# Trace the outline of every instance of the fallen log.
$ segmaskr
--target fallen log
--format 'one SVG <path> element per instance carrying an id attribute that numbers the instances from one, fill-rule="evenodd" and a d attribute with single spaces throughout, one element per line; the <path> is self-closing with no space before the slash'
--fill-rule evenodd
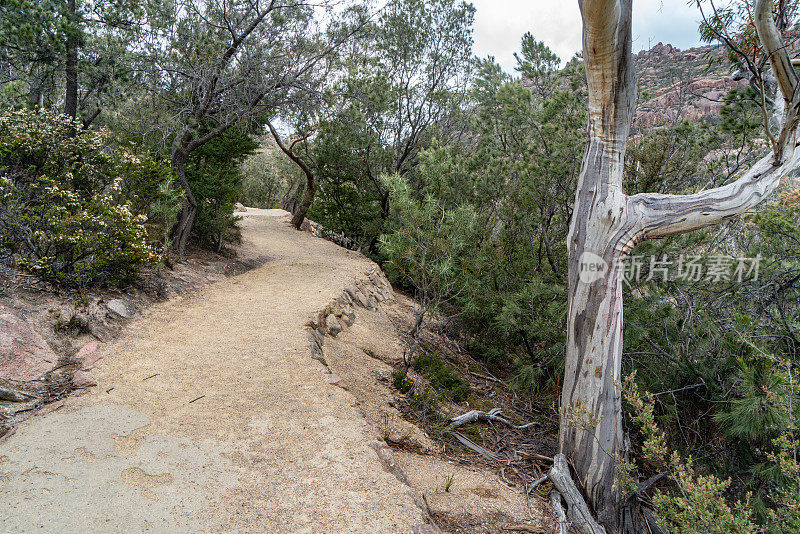
<path id="1" fill-rule="evenodd" d="M 550 500 L 552 509 L 558 524 L 559 534 L 568 534 L 569 528 L 569 523 L 562 505 L 561 494 L 555 489 L 550 492 Z"/>

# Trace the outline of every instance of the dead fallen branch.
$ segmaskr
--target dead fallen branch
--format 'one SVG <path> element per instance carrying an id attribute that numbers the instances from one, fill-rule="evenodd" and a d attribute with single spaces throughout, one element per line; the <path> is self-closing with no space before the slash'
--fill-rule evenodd
<path id="1" fill-rule="evenodd" d="M 471 423 L 480 422 L 497 422 L 518 430 L 527 429 L 541 425 L 537 422 L 533 422 L 523 425 L 515 425 L 503 417 L 500 409 L 496 408 L 486 412 L 476 410 L 472 410 L 449 420 L 450 424 L 447 430 L 452 430 Z"/>
<path id="2" fill-rule="evenodd" d="M 541 477 L 532 483 L 531 486 L 526 490 L 529 494 L 540 485 L 545 482 L 548 478 L 547 475 Z"/>
<path id="3" fill-rule="evenodd" d="M 501 458 L 490 450 L 484 448 L 470 440 L 466 437 L 458 432 L 453 432 L 453 436 L 460 442 L 465 446 L 471 450 L 491 460 L 500 462 Z"/>
<path id="4" fill-rule="evenodd" d="M 487 375 L 483 375 L 472 371 L 468 371 L 468 373 L 472 376 L 488 381 L 500 384 L 504 386 L 506 386 L 505 382 L 492 376 Z"/>

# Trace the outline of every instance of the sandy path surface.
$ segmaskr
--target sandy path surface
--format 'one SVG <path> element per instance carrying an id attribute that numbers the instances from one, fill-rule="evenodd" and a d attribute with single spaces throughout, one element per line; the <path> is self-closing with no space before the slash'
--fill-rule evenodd
<path id="1" fill-rule="evenodd" d="M 244 250 L 271 258 L 263 267 L 146 309 L 130 323 L 124 336 L 101 349 L 104 356 L 92 373 L 100 385 L 49 414 L 32 419 L 0 447 L 0 532 L 400 532 L 408 532 L 424 519 L 408 488 L 383 469 L 370 443 L 376 439 L 350 393 L 327 383 L 324 367 L 310 358 L 304 323 L 352 280 L 364 276 L 375 265 L 364 257 L 289 227 L 285 212 L 277 210 L 249 210 L 243 222 Z"/>

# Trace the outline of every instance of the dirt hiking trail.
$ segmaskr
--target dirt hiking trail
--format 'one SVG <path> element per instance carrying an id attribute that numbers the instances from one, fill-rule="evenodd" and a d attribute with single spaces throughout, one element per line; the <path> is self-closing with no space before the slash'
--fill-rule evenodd
<path id="1" fill-rule="evenodd" d="M 350 392 L 329 384 L 324 366 L 310 357 L 305 322 L 352 281 L 372 272 L 375 264 L 358 254 L 289 227 L 286 211 L 250 209 L 242 222 L 246 250 L 269 259 L 263 267 L 203 288 L 192 295 L 153 305 L 134 319 L 120 339 L 101 348 L 103 357 L 92 372 L 99 385 L 48 414 L 32 419 L 0 446 L 0 532 L 331 532 L 409 532 L 425 520 L 410 488 L 384 469 L 374 448 L 375 435 Z"/>

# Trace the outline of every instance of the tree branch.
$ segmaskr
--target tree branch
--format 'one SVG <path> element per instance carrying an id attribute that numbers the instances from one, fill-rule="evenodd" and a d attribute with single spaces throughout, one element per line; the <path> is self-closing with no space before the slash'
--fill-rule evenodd
<path id="1" fill-rule="evenodd" d="M 294 142 L 293 142 L 291 146 L 287 148 L 283 143 L 277 131 L 275 130 L 270 121 L 266 121 L 267 126 L 281 151 L 285 153 L 304 173 L 308 178 L 313 180 L 313 172 L 306 163 L 293 152 L 293 148 L 298 142 L 306 139 L 310 134 L 300 138 Z"/>
<path id="2" fill-rule="evenodd" d="M 773 0 L 756 0 L 755 7 L 755 25 L 759 39 L 768 57 L 778 82 L 778 86 L 787 103 L 792 101 L 798 81 L 798 77 L 793 67 L 786 48 L 773 18 Z"/>
<path id="3" fill-rule="evenodd" d="M 797 167 L 798 163 L 794 157 L 796 140 L 792 139 L 787 148 L 785 161 L 780 165 L 775 165 L 773 153 L 763 157 L 740 178 L 730 184 L 689 195 L 669 195 L 653 193 L 634 195 L 628 198 L 630 216 L 636 219 L 631 240 L 668 237 L 714 225 L 734 217 L 756 206 L 778 186 L 782 178 Z"/>

